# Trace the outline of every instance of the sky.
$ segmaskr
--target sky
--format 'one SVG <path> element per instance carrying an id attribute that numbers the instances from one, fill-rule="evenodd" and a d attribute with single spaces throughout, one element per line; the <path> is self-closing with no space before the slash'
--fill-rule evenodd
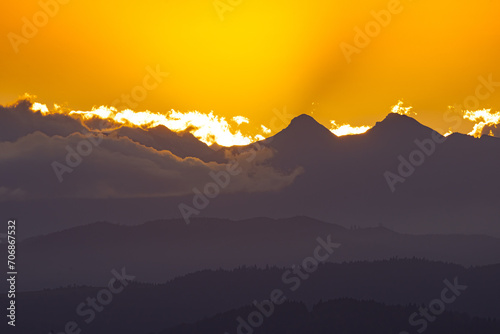
<path id="1" fill-rule="evenodd" d="M 449 106 L 454 106 L 456 112 L 489 109 L 493 112 L 500 110 L 500 36 L 500 2 L 492 0 L 460 1 L 390 0 L 337 1 L 191 0 L 95 1 L 23 0 L 9 3 L 9 10 L 0 12 L 1 47 L 0 68 L 0 104 L 8 104 L 27 93 L 51 108 L 55 104 L 77 111 L 105 105 L 164 114 L 172 110 L 182 113 L 197 112 L 223 117 L 246 136 L 264 135 L 277 109 L 295 116 L 307 113 L 329 128 L 334 120 L 337 125 L 370 126 L 383 119 L 400 100 L 412 107 L 419 121 L 444 133 L 449 129 L 466 133 L 473 129 L 474 123 L 467 120 L 456 122 L 449 114 Z"/>

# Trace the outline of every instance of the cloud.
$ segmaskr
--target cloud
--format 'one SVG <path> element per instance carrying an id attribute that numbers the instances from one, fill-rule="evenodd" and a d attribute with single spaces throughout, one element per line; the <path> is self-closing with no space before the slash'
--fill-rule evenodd
<path id="1" fill-rule="evenodd" d="M 68 136 L 49 136 L 41 132 L 35 132 L 12 142 L 0 142 L 0 174 L 5 176 L 0 186 L 0 200 L 16 198 L 31 199 L 54 198 L 129 198 L 190 195 L 193 188 L 202 186 L 211 181 L 210 173 L 226 170 L 228 164 L 212 162 L 207 163 L 195 158 L 180 158 L 168 151 L 160 151 L 139 144 L 125 137 L 105 137 L 92 136 L 75 133 Z M 259 151 L 251 150 L 229 157 L 241 165 L 242 173 L 232 178 L 230 183 L 223 191 L 227 193 L 269 191 L 279 190 L 293 182 L 299 171 L 286 174 L 280 172 L 264 164 L 272 155 L 271 151 L 264 149 Z M 62 182 L 58 178 L 55 171 L 59 172 Z"/>
<path id="2" fill-rule="evenodd" d="M 38 130 L 49 135 L 61 135 L 66 136 L 75 132 L 114 130 L 124 126 L 147 129 L 160 126 L 164 126 L 174 132 L 189 132 L 200 141 L 208 145 L 216 144 L 223 146 L 247 145 L 261 139 L 263 135 L 245 135 L 237 128 L 243 124 L 249 124 L 251 120 L 242 116 L 235 116 L 230 120 L 235 123 L 230 124 L 226 119 L 211 112 L 207 114 L 196 111 L 183 112 L 172 110 L 165 113 L 152 112 L 148 110 L 142 111 L 136 111 L 129 109 L 119 110 L 114 107 L 102 106 L 94 107 L 90 110 L 75 110 L 55 104 L 53 108 L 49 108 L 45 104 L 34 102 L 35 97 L 26 93 L 23 98 L 13 105 L 0 108 L 0 120 L 5 119 L 18 125 L 24 125 L 24 127 L 15 127 L 5 134 L 0 140 L 14 140 Z"/>
<path id="3" fill-rule="evenodd" d="M 261 125 L 261 130 L 262 128 L 263 133 L 268 134 L 270 134 L 272 131 L 270 129 L 263 125 Z"/>
<path id="4" fill-rule="evenodd" d="M 249 123 L 249 119 L 245 117 L 241 116 L 235 116 L 234 118 L 233 116 L 233 121 L 235 122 L 239 125 L 241 125 L 243 123 L 247 123 L 247 124 Z"/>
<path id="5" fill-rule="evenodd" d="M 412 106 L 408 107 L 404 107 L 403 108 L 404 102 L 400 100 L 396 105 L 392 106 L 391 111 L 393 113 L 397 113 L 397 114 L 410 116 L 411 115 L 418 115 L 416 114 L 418 113 L 410 111 L 414 108 Z"/>
<path id="6" fill-rule="evenodd" d="M 69 116 L 79 119 L 83 124 L 95 126 L 96 120 L 106 120 L 110 126 L 115 127 L 124 126 L 148 128 L 155 127 L 162 125 L 176 132 L 181 132 L 188 131 L 201 141 L 209 145 L 216 143 L 223 146 L 244 145 L 250 144 L 256 139 L 251 136 L 245 136 L 238 130 L 234 130 L 224 117 L 217 116 L 212 112 L 206 114 L 196 111 L 183 112 L 171 110 L 164 114 L 147 111 L 136 111 L 129 109 L 119 111 L 113 107 L 102 106 L 93 108 L 89 111 L 66 111 Z M 250 123 L 248 119 L 241 116 L 238 116 L 233 119 L 237 125 L 244 123 Z M 101 126 L 96 129 L 102 129 Z"/>
<path id="7" fill-rule="evenodd" d="M 279 172 L 272 167 L 266 164 L 274 155 L 275 151 L 270 148 L 256 144 L 245 150 L 236 154 L 226 150 L 226 156 L 227 160 L 238 164 L 244 172 L 244 178 L 236 178 L 234 186 L 238 189 L 243 189 L 247 192 L 261 192 L 278 190 L 292 183 L 298 175 L 302 174 L 304 170 L 300 167 L 287 174 Z"/>
<path id="8" fill-rule="evenodd" d="M 497 128 L 497 126 L 500 122 L 500 111 L 496 112 L 492 112 L 491 109 L 480 109 L 482 110 L 468 111 L 470 110 L 465 111 L 463 117 L 468 120 L 475 123 L 472 131 L 468 134 L 475 137 L 479 137 L 482 135 L 493 135 L 498 136 L 499 132 L 500 132 Z"/>
<path id="9" fill-rule="evenodd" d="M 354 127 L 348 124 L 338 125 L 333 119 L 331 122 L 332 126 L 329 130 L 337 136 L 341 136 L 366 133 L 365 132 L 367 131 L 372 127 L 368 126 L 364 126 Z"/>
<path id="10" fill-rule="evenodd" d="M 176 155 L 184 158 L 189 156 L 199 158 L 205 161 L 221 161 L 213 154 L 214 150 L 194 136 L 191 132 L 202 132 L 210 136 L 210 129 L 195 128 L 192 123 L 186 122 L 188 127 L 184 132 L 177 129 L 180 125 L 174 122 L 177 130 L 172 130 L 162 125 L 155 126 L 156 122 L 146 123 L 148 115 L 144 113 L 135 113 L 129 110 L 119 112 L 113 108 L 103 107 L 94 108 L 90 111 L 77 111 L 56 105 L 50 109 L 45 105 L 37 102 L 33 102 L 34 96 L 27 95 L 10 106 L 0 106 L 0 141 L 14 141 L 34 132 L 39 131 L 50 136 L 59 135 L 66 137 L 74 133 L 86 134 L 90 132 L 97 133 L 103 132 L 117 136 L 125 136 L 141 144 L 160 150 L 169 150 Z M 232 135 L 226 127 L 226 133 L 222 128 L 223 137 L 230 141 Z M 160 124 L 167 119 L 163 115 L 157 115 Z M 215 116 L 213 125 L 222 120 Z M 141 126 L 134 125 L 132 121 L 138 122 Z"/>
<path id="11" fill-rule="evenodd" d="M 89 131 L 77 120 L 65 115 L 56 113 L 43 115 L 41 111 L 33 111 L 32 109 L 32 101 L 26 98 L 18 101 L 12 105 L 8 106 L 0 106 L 0 141 L 14 141 L 28 134 L 39 131 L 50 136 L 57 135 L 67 136 L 75 132 L 84 132 Z M 42 105 L 36 105 L 35 108 L 42 111 L 44 109 Z"/>

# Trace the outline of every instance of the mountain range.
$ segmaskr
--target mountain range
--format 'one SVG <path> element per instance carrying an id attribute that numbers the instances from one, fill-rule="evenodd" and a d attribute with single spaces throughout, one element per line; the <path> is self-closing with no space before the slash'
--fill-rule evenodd
<path id="1" fill-rule="evenodd" d="M 154 221 L 135 226 L 125 226 L 102 222 L 74 228 L 51 234 L 27 239 L 19 243 L 22 254 L 18 261 L 24 274 L 18 278 L 18 290 L 36 290 L 73 284 L 99 286 L 107 281 L 110 268 L 122 266 L 137 274 L 141 282 L 158 283 L 196 271 L 222 268 L 228 270 L 244 266 L 257 266 L 262 268 L 268 266 L 289 267 L 312 255 L 318 244 L 318 238 L 341 245 L 326 261 L 338 263 L 346 261 L 372 261 L 393 258 L 422 258 L 453 263 L 468 266 L 500 263 L 500 239 L 481 235 L 410 235 L 397 233 L 384 227 L 346 229 L 341 226 L 305 217 L 296 217 L 287 219 L 256 218 L 240 221 L 221 219 L 195 219 L 189 226 L 182 220 Z M 0 254 L 7 256 L 5 249 Z"/>
<path id="2" fill-rule="evenodd" d="M 445 137 L 406 115 L 392 113 L 363 134 L 338 137 L 307 114 L 294 118 L 286 128 L 270 137 L 249 145 L 228 147 L 206 145 L 187 131 L 176 132 L 164 127 L 105 126 L 97 119 L 78 120 L 66 114 L 46 115 L 33 111 L 27 101 L 0 110 L 0 175 L 6 175 L 0 186 L 0 209 L 16 221 L 16 268 L 20 268 L 15 285 L 19 330 L 24 333 L 75 331 L 77 325 L 83 332 L 136 334 L 259 333 L 325 333 L 334 331 L 350 333 L 408 333 L 415 324 L 411 316 L 428 308 L 438 317 L 417 322 L 430 333 L 497 333 L 499 328 L 500 231 L 498 182 L 500 139 L 483 135 L 480 139 L 457 133 Z M 268 300 L 274 300 L 273 316 L 253 329 L 241 321 L 253 322 L 249 317 Z M 9 248 L 0 246 L 0 258 L 8 258 Z M 285 296 L 283 304 L 275 301 L 276 290 Z M 13 287 L 4 279 L 0 286 L 5 291 Z M 0 303 L 8 302 L 4 294 Z"/>
<path id="3" fill-rule="evenodd" d="M 69 321 L 77 322 L 82 331 L 96 333 L 146 334 L 146 333 L 236 333 L 238 316 L 244 318 L 256 309 L 252 304 L 256 301 L 259 303 L 268 300 L 272 291 L 280 288 L 286 301 L 283 305 L 276 305 L 273 317 L 266 318 L 266 323 L 274 323 L 278 326 L 285 326 L 296 317 L 299 323 L 309 318 L 302 326 L 311 326 L 308 322 L 310 320 L 308 315 L 304 320 L 304 314 L 316 312 L 320 305 L 327 314 L 313 316 L 312 318 L 337 327 L 344 325 L 350 327 L 345 333 L 352 333 L 358 325 L 365 324 L 364 332 L 381 333 L 379 327 L 398 334 L 405 329 L 413 333 L 417 328 L 410 326 L 408 320 L 422 305 L 428 306 L 432 301 L 441 298 L 441 293 L 447 287 L 445 281 L 464 286 L 454 302 L 446 305 L 446 315 L 439 316 L 437 321 L 428 323 L 429 333 L 455 332 L 469 328 L 464 333 L 497 333 L 483 329 L 492 326 L 497 329 L 500 310 L 497 300 L 500 296 L 498 281 L 500 279 L 500 265 L 465 268 L 454 264 L 414 259 L 393 259 L 373 262 L 325 263 L 303 281 L 297 290 L 291 291 L 292 284 L 281 279 L 285 269 L 278 267 L 256 268 L 256 267 L 240 267 L 232 270 L 205 270 L 191 273 L 161 284 L 148 284 L 141 282 L 141 271 L 133 271 L 127 267 L 126 273 L 137 277 L 120 293 L 113 297 L 113 302 L 97 313 L 94 320 L 88 324 L 76 313 L 76 307 L 90 297 L 98 295 L 105 285 L 98 285 L 97 287 L 72 285 L 64 288 L 18 293 L 19 313 L 31 320 L 19 322 L 19 329 L 22 333 L 49 333 L 50 330 L 59 333 Z M 287 310 L 287 303 L 300 303 L 303 310 L 299 314 Z M 0 296 L 1 304 L 6 300 L 6 295 Z M 264 330 L 266 327 L 257 329 L 256 334 Z"/>
<path id="4" fill-rule="evenodd" d="M 392 113 L 364 134 L 337 137 L 326 128 L 307 115 L 298 116 L 282 131 L 262 141 L 246 146 L 213 149 L 187 133 L 176 133 L 162 126 L 150 129 L 124 127 L 106 134 L 110 138 L 127 138 L 137 144 L 162 152 L 171 152 L 185 161 L 194 157 L 201 160 L 206 165 L 227 163 L 236 155 L 256 153 L 265 156 L 252 162 L 254 168 L 271 170 L 278 175 L 272 180 L 259 180 L 270 190 L 248 191 L 242 186 L 236 190 L 222 192 L 195 216 L 243 219 L 262 216 L 276 218 L 308 216 L 347 227 L 355 225 L 363 227 L 385 226 L 397 232 L 416 234 L 480 234 L 500 237 L 498 220 L 500 209 L 499 183 L 500 155 L 500 139 L 484 135 L 478 138 L 456 133 L 445 138 L 408 116 Z M 96 199 L 82 197 L 54 198 L 0 201 L 0 208 L 25 221 L 24 238 L 103 220 L 125 224 L 138 224 L 148 220 L 181 217 L 180 204 L 192 205 L 195 193 L 164 196 L 149 196 L 145 195 L 120 198 L 109 196 Z M 201 189 L 212 180 L 206 172 L 193 187 Z M 249 182 L 257 182 L 264 173 L 249 171 L 245 174 Z M 285 185 L 272 185 L 283 175 L 294 173 Z M 183 176 L 182 168 L 178 177 L 182 180 L 193 179 L 188 175 Z M 86 172 L 78 171 L 70 176 L 82 175 Z"/>

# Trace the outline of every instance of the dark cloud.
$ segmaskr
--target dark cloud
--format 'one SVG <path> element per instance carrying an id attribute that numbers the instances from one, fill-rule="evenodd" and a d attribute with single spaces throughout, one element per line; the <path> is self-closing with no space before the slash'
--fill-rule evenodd
<path id="1" fill-rule="evenodd" d="M 14 141 L 28 134 L 39 131 L 49 136 L 59 135 L 66 136 L 76 132 L 80 132 L 84 133 L 88 131 L 79 120 L 73 118 L 62 114 L 55 114 L 43 115 L 39 112 L 34 112 L 31 110 L 32 102 L 28 99 L 23 99 L 18 101 L 14 104 L 9 106 L 0 106 L 0 141 Z"/>
<path id="2" fill-rule="evenodd" d="M 0 106 L 0 141 L 14 141 L 28 134 L 38 131 L 50 136 L 59 135 L 65 137 L 74 133 L 105 132 L 110 136 L 127 137 L 140 144 L 160 150 L 168 150 L 180 157 L 195 157 L 207 161 L 222 161 L 214 155 L 214 150 L 187 131 L 175 132 L 163 126 L 157 126 L 153 128 L 145 129 L 139 127 L 125 126 L 110 119 L 102 119 L 98 117 L 86 118 L 76 116 L 72 117 L 62 113 L 43 114 L 38 111 L 31 111 L 33 102 L 28 99 L 23 99 L 10 106 Z"/>
<path id="3" fill-rule="evenodd" d="M 41 132 L 35 132 L 12 142 L 0 142 L 0 175 L 4 176 L 0 184 L 0 199 L 73 198 L 127 198 L 189 195 L 195 187 L 202 189 L 207 184 L 214 181 L 210 174 L 225 173 L 232 165 L 234 170 L 241 168 L 241 173 L 231 177 L 226 187 L 221 188 L 221 192 L 253 192 L 278 190 L 290 184 L 301 171 L 297 170 L 286 175 L 264 164 L 273 154 L 269 149 L 254 150 L 228 157 L 233 161 L 227 164 L 212 162 L 206 163 L 196 158 L 180 158 L 168 151 L 160 151 L 139 144 L 125 137 L 121 138 L 74 133 L 68 136 L 49 136 Z"/>
<path id="4" fill-rule="evenodd" d="M 300 171 L 296 170 L 288 174 L 282 173 L 265 164 L 274 155 L 270 149 L 254 149 L 233 155 L 214 157 L 214 151 L 187 132 L 177 133 L 162 126 L 149 129 L 134 128 L 125 126 L 103 133 L 87 130 L 109 129 L 117 124 L 108 124 L 99 119 L 81 120 L 62 114 L 44 114 L 32 111 L 32 100 L 23 99 L 10 106 L 0 107 L 0 176 L 0 200 L 12 200 L 54 198 L 128 198 L 188 195 L 196 188 L 203 190 L 207 184 L 214 184 L 214 174 L 225 180 L 220 192 L 253 192 L 278 190 L 291 183 Z M 230 176 L 226 186 L 228 171 L 231 167 L 240 172 Z"/>
<path id="5" fill-rule="evenodd" d="M 204 143 L 199 140 L 190 133 L 186 131 L 180 132 L 175 132 L 161 125 L 153 128 L 145 129 L 134 127 L 123 126 L 111 132 L 110 135 L 120 137 L 126 137 L 140 144 L 160 150 L 167 150 L 178 156 L 183 158 L 188 157 L 195 157 L 205 161 L 217 161 L 221 162 L 221 160 L 216 157 L 214 150 Z"/>

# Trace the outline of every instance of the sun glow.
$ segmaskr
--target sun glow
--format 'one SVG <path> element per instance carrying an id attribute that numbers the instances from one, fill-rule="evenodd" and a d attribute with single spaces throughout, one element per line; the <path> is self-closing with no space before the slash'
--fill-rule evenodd
<path id="1" fill-rule="evenodd" d="M 162 125 L 173 131 L 177 132 L 188 131 L 201 141 L 208 145 L 217 144 L 222 146 L 247 145 L 258 140 L 265 138 L 261 135 L 250 136 L 243 135 L 240 130 L 234 128 L 240 125 L 250 122 L 248 118 L 241 116 L 237 116 L 231 119 L 236 125 L 231 125 L 225 118 L 216 115 L 212 112 L 206 114 L 195 111 L 183 112 L 171 110 L 164 114 L 156 113 L 149 111 L 135 111 L 128 109 L 120 111 L 113 107 L 103 106 L 93 108 L 89 111 L 66 110 L 58 105 L 54 105 L 54 110 L 49 111 L 46 105 L 36 102 L 32 104 L 32 110 L 41 112 L 45 115 L 49 113 L 63 113 L 75 118 L 80 119 L 84 122 L 96 118 L 111 121 L 111 124 L 150 128 Z"/>
<path id="2" fill-rule="evenodd" d="M 414 108 L 412 106 L 408 107 L 403 107 L 404 102 L 400 100 L 397 104 L 392 107 L 391 112 L 396 113 L 402 115 L 408 115 L 406 116 L 413 115 L 417 115 L 417 113 L 416 112 L 412 112 L 410 111 Z"/>
<path id="3" fill-rule="evenodd" d="M 483 133 L 484 128 L 487 126 L 497 126 L 500 122 L 500 111 L 491 113 L 491 109 L 482 109 L 481 110 L 471 111 L 465 111 L 463 116 L 465 120 L 466 119 L 476 123 L 472 131 L 468 135 L 476 137 L 480 137 Z M 490 135 L 492 132 L 490 129 Z"/>
<path id="4" fill-rule="evenodd" d="M 235 122 L 239 125 L 241 125 L 243 123 L 247 123 L 247 124 L 249 123 L 249 119 L 245 117 L 241 116 L 235 116 L 234 118 L 233 116 L 233 121 Z"/>
<path id="5" fill-rule="evenodd" d="M 39 111 L 44 115 L 49 113 L 48 107 L 44 104 L 43 104 L 36 102 L 32 104 L 31 110 L 37 112 L 35 111 Z"/>
<path id="6" fill-rule="evenodd" d="M 98 108 L 93 107 L 91 111 L 70 111 L 69 114 L 70 116 L 75 115 L 79 115 L 83 117 L 85 119 L 90 119 L 97 116 L 98 117 L 104 119 L 111 118 L 112 115 L 116 113 L 116 109 L 111 107 L 112 108 L 104 107 L 106 106 L 102 106 Z"/>
<path id="7" fill-rule="evenodd" d="M 348 124 L 338 125 L 335 121 L 331 121 L 332 126 L 329 130 L 337 136 L 341 136 L 359 134 L 365 133 L 367 131 L 372 127 L 368 126 L 364 126 L 354 127 Z"/>
<path id="8" fill-rule="evenodd" d="M 449 131 L 442 135 L 445 137 L 447 137 L 454 133 L 453 130 L 450 129 Z"/>
<path id="9" fill-rule="evenodd" d="M 270 134 L 272 131 L 270 129 L 263 125 L 261 125 L 261 130 L 262 128 L 263 133 L 268 134 Z"/>
<path id="10" fill-rule="evenodd" d="M 173 110 L 163 113 L 152 112 L 148 110 L 142 111 L 135 111 L 130 109 L 120 110 L 114 107 L 105 106 L 93 107 L 90 111 L 74 110 L 55 104 L 51 107 L 39 102 L 34 102 L 34 96 L 26 95 L 27 99 L 31 102 L 31 111 L 40 113 L 45 116 L 51 114 L 64 114 L 79 120 L 91 130 L 111 130 L 123 126 L 140 127 L 146 129 L 162 125 L 175 132 L 189 132 L 201 141 L 209 145 L 231 146 L 246 145 L 263 140 L 273 132 L 268 127 L 261 125 L 256 127 L 258 133 L 248 134 L 243 134 L 239 126 L 245 126 L 250 123 L 250 119 L 242 116 L 235 116 L 230 119 L 217 115 L 212 111 L 208 113 L 202 113 L 198 111 L 192 111 L 184 112 Z M 475 123 L 473 129 L 468 135 L 478 137 L 487 132 L 486 127 L 496 127 L 500 122 L 500 111 L 492 112 L 490 108 L 473 111 L 464 111 L 463 118 Z M 347 123 L 339 124 L 332 119 L 329 130 L 338 137 L 342 136 L 362 134 L 368 131 L 372 126 L 353 126 Z M 405 107 L 402 101 L 399 102 L 391 108 L 391 112 L 403 115 L 414 114 L 411 106 Z M 105 120 L 104 125 L 96 125 L 95 119 Z M 447 137 L 453 133 L 451 129 L 443 135 Z M 490 129 L 490 135 L 494 135 Z M 246 127 L 244 131 L 249 131 Z"/>

